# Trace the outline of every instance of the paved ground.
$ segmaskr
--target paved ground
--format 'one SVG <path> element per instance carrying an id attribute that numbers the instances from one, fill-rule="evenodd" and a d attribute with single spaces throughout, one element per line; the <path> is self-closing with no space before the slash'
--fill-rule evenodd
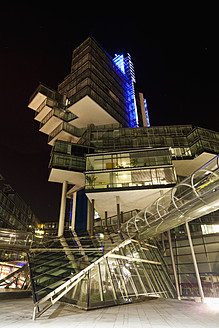
<path id="1" fill-rule="evenodd" d="M 44 328 L 86 328 L 123 328 L 134 328 L 165 328 L 169 327 L 174 328 L 219 328 L 219 305 L 210 307 L 209 305 L 187 301 L 170 300 L 162 299 L 150 300 L 140 303 L 124 305 L 90 311 L 83 311 L 73 307 L 69 304 L 57 303 L 43 315 L 35 321 L 31 320 L 33 305 L 32 298 L 27 299 L 9 300 L 0 301 L 0 328 L 26 328 L 31 327 L 35 328 L 39 327 Z"/>

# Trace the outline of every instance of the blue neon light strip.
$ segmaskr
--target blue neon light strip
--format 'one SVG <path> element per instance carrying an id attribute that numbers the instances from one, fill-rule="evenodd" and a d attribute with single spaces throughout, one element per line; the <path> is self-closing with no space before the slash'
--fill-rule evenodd
<path id="1" fill-rule="evenodd" d="M 125 73 L 124 58 L 124 57 L 123 53 L 122 55 L 119 55 L 115 54 L 115 56 L 113 60 L 114 62 L 119 68 L 122 72 L 124 75 Z"/>
<path id="2" fill-rule="evenodd" d="M 127 54 L 127 58 L 126 56 L 125 58 L 123 54 L 119 55 L 116 54 L 113 60 L 114 62 L 117 66 L 126 76 L 128 80 L 126 90 L 128 97 L 128 106 L 129 126 L 132 127 L 137 127 L 138 125 L 138 118 L 136 101 L 135 96 L 134 83 L 136 82 L 135 79 L 134 69 L 130 54 Z"/>

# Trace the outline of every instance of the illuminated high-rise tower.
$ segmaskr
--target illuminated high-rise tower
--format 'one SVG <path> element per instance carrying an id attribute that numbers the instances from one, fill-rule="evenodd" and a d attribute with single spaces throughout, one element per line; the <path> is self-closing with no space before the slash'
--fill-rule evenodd
<path id="1" fill-rule="evenodd" d="M 119 55 L 115 54 L 113 61 L 120 69 L 126 77 L 128 81 L 127 88 L 128 99 L 129 101 L 128 107 L 129 125 L 131 127 L 137 127 L 141 126 L 150 127 L 149 117 L 146 100 L 143 96 L 143 94 L 138 92 L 136 88 L 136 81 L 134 67 L 131 57 L 128 52 L 127 55 L 121 54 Z"/>

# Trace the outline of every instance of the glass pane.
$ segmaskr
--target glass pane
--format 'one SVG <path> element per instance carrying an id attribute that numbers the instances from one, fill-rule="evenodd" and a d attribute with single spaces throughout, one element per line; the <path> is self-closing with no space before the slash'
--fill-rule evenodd
<path id="1" fill-rule="evenodd" d="M 120 260 L 120 267 L 122 275 L 125 285 L 125 287 L 129 296 L 135 296 L 135 292 L 134 292 L 132 279 L 131 274 L 132 265 L 127 261 Z"/>
<path id="2" fill-rule="evenodd" d="M 103 289 L 104 301 L 114 301 L 114 297 L 113 293 L 112 286 L 108 272 L 105 261 L 101 261 L 100 264 L 101 277 Z"/>
<path id="3" fill-rule="evenodd" d="M 120 299 L 124 299 L 126 296 L 124 290 L 124 284 L 122 284 L 122 282 L 119 265 L 118 261 L 115 259 L 108 259 L 109 267 L 112 279 L 113 285 L 118 298 Z"/>
<path id="4" fill-rule="evenodd" d="M 90 297 L 89 301 L 90 303 L 89 306 L 96 305 L 101 302 L 101 288 L 99 276 L 98 267 L 96 264 L 90 271 Z"/>
<path id="5" fill-rule="evenodd" d="M 87 302 L 88 296 L 87 290 L 88 292 L 88 287 L 87 289 L 88 283 L 88 276 L 86 276 L 81 282 L 80 294 L 79 295 L 79 300 L 81 303 L 86 303 L 84 304 L 83 305 L 84 307 Z"/>

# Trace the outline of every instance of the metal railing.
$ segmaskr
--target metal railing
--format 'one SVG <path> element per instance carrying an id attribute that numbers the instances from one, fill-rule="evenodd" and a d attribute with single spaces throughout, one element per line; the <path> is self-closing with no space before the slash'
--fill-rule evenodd
<path id="1" fill-rule="evenodd" d="M 30 249 L 32 248 L 30 247 L 41 247 L 41 245 L 44 245 L 45 240 L 47 239 L 46 237 L 42 238 L 30 232 L 23 232 L 10 229 L 5 229 L 1 228 L 0 231 L 0 247 L 3 248 L 21 250 L 26 251 Z"/>

